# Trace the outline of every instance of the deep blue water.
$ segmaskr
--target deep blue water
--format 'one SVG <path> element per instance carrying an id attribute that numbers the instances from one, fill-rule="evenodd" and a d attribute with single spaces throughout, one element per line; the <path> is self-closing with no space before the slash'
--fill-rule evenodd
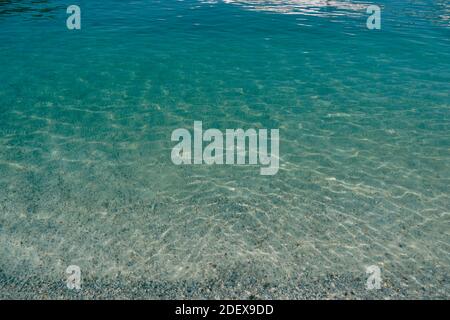
<path id="1" fill-rule="evenodd" d="M 448 298 L 450 291 L 450 188 L 450 6 L 448 1 L 246 1 L 116 1 L 6 1 L 0 1 L 0 297 L 73 297 L 65 286 L 66 266 L 79 265 L 83 274 L 83 289 L 76 297 L 221 298 L 368 298 Z M 205 128 L 275 128 L 280 130 L 280 170 L 276 176 L 261 176 L 255 166 L 175 166 L 170 159 L 172 130 L 192 127 L 194 121 L 202 121 Z M 381 290 L 366 291 L 366 266 L 379 265 L 384 285 Z M 81 7 L 82 30 L 66 29 L 66 8 L 73 3 Z M 382 8 L 381 30 L 366 29 L 367 5 L 376 4 Z"/>

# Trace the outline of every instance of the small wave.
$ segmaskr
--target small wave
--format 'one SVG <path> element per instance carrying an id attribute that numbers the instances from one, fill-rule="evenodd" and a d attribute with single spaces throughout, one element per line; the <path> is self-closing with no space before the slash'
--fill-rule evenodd
<path id="1" fill-rule="evenodd" d="M 346 1 L 309 0 L 222 0 L 225 3 L 241 6 L 249 10 L 259 11 L 274 12 L 284 14 L 294 14 L 316 16 L 335 16 L 353 14 L 360 14 L 365 11 L 365 10 L 369 4 L 365 3 L 357 3 Z"/>

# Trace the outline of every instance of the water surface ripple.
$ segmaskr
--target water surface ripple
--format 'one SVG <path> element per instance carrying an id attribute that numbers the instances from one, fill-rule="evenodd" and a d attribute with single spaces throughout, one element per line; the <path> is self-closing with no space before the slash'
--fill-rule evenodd
<path id="1" fill-rule="evenodd" d="M 447 1 L 294 1 L 113 1 L 82 1 L 82 31 L 68 31 L 65 25 L 67 1 L 7 1 L 0 1 L 0 298 L 448 298 L 450 291 L 449 273 L 450 163 L 450 7 Z M 194 120 L 203 121 L 204 128 L 279 128 L 281 137 L 281 169 L 275 177 L 260 176 L 257 167 L 235 166 L 174 166 L 170 160 L 171 132 L 177 128 L 192 128 Z M 76 293 L 65 289 L 65 270 L 70 264 L 82 267 L 83 291 Z M 375 3 L 382 7 L 382 31 L 367 30 L 365 7 Z M 383 282 L 382 290 L 366 291 L 366 266 L 380 265 Z"/>

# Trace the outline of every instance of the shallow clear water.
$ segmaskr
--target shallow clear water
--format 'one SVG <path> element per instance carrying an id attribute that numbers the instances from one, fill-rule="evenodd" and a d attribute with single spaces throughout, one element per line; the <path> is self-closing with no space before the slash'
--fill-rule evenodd
<path id="1" fill-rule="evenodd" d="M 140 1 L 76 1 L 81 8 L 82 30 L 69 32 L 66 27 L 68 1 L 0 1 L 0 298 L 186 298 L 448 298 L 450 291 L 450 232 L 450 6 L 448 1 L 237 1 Z M 192 127 L 194 121 L 203 121 L 204 128 L 280 128 L 280 172 L 274 176 L 261 176 L 255 166 L 175 166 L 170 160 L 172 130 Z M 83 291 L 75 292 L 66 289 L 66 267 L 77 264 L 82 270 Z M 382 6 L 382 30 L 367 30 L 365 8 L 372 3 Z M 380 266 L 383 289 L 366 291 L 366 266 Z"/>

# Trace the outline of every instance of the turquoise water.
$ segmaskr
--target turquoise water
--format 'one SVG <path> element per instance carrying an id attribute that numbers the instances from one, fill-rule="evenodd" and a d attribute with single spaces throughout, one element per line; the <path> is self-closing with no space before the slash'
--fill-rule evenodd
<path id="1" fill-rule="evenodd" d="M 0 1 L 0 298 L 448 298 L 450 293 L 450 6 L 448 1 L 254 1 L 112 1 Z M 261 176 L 256 166 L 175 166 L 170 159 L 172 131 L 177 128 L 192 129 L 194 121 L 202 121 L 205 128 L 272 128 L 280 130 L 280 170 L 276 176 Z M 381 30 L 367 30 L 365 8 L 372 3 L 382 7 Z M 66 289 L 67 266 L 78 265 L 82 273 L 82 290 L 77 292 Z M 66 29 L 66 8 L 73 3 L 81 7 L 82 29 Z M 366 291 L 366 266 L 381 267 L 382 289 Z"/>

